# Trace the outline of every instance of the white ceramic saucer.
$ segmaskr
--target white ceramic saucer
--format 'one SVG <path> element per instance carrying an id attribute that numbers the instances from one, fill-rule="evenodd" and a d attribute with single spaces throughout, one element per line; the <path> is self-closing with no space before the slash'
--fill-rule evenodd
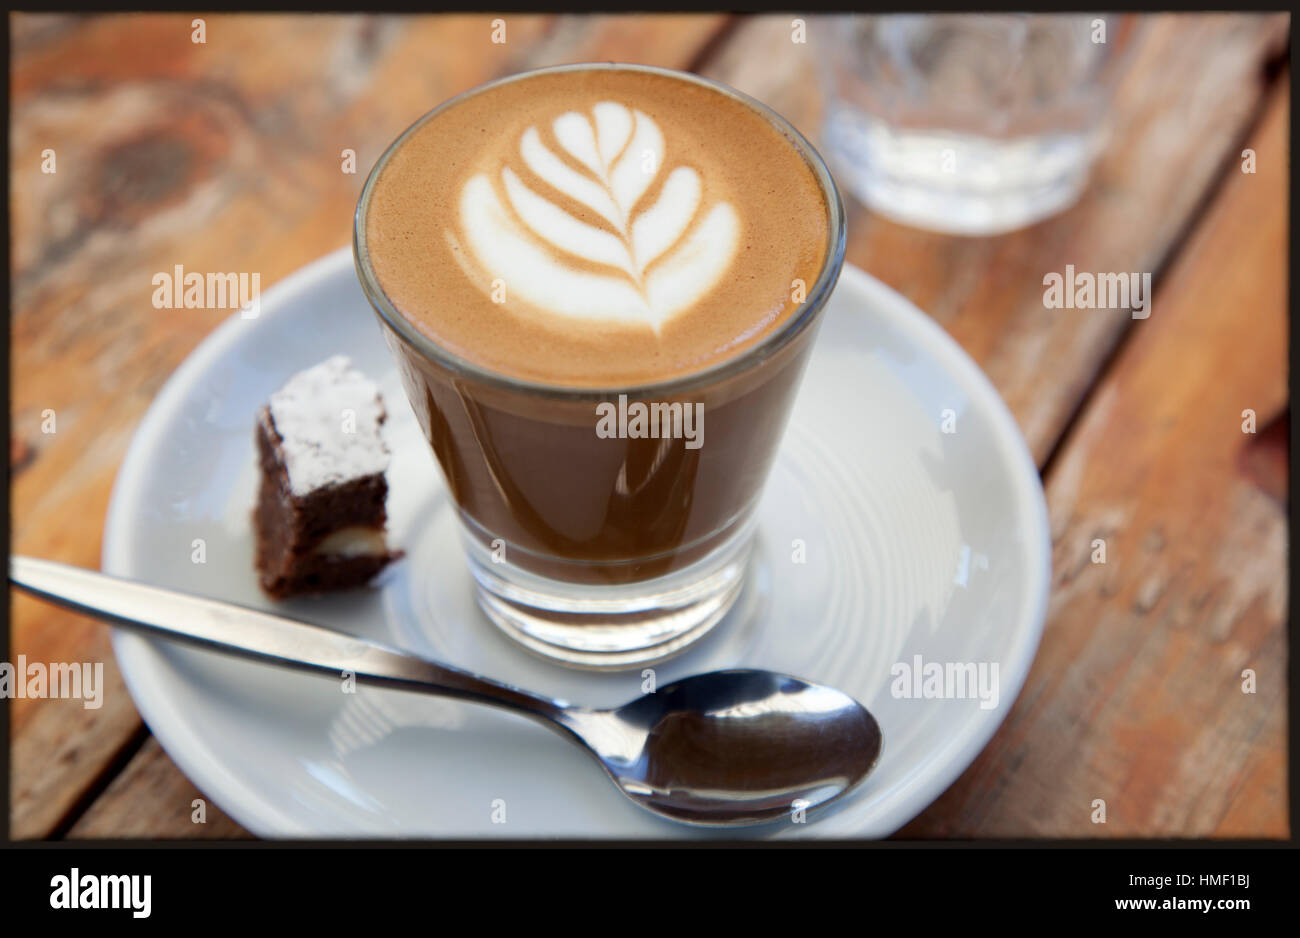
<path id="1" fill-rule="evenodd" d="M 691 673 L 738 666 L 766 667 L 835 686 L 865 702 L 884 728 L 885 747 L 876 771 L 839 808 L 809 821 L 723 834 L 680 827 L 630 805 L 578 748 L 522 717 L 462 703 L 364 687 L 345 695 L 339 683 L 117 632 L 113 645 L 136 705 L 168 753 L 197 786 L 247 829 L 267 837 L 595 838 L 882 837 L 902 826 L 952 783 L 990 738 L 1018 695 L 1041 634 L 1049 583 L 1049 536 L 1041 483 L 1014 421 L 989 382 L 947 334 L 903 298 L 859 270 L 846 267 L 829 309 L 761 510 L 755 563 L 739 604 L 703 642 L 654 670 L 659 685 Z M 528 688 L 592 705 L 618 704 L 641 693 L 643 673 L 592 674 L 545 663 L 507 641 L 476 608 L 442 479 L 403 396 L 379 327 L 355 279 L 350 252 L 341 249 L 267 290 L 257 319 L 234 317 L 213 333 L 171 377 L 141 423 L 116 481 L 105 530 L 103 568 L 113 574 L 268 609 L 253 576 L 249 517 L 255 491 L 253 414 L 289 375 L 341 351 L 379 381 L 389 409 L 391 536 L 409 555 L 369 590 L 277 606 L 286 614 L 381 640 Z M 998 665 L 998 700 L 899 697 L 890 666 L 921 663 Z"/>

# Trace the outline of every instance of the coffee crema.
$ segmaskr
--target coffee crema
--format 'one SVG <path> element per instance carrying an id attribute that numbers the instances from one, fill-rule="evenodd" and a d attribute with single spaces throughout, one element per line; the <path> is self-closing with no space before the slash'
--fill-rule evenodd
<path id="1" fill-rule="evenodd" d="M 683 78 L 652 72 L 595 68 L 537 73 L 488 87 L 440 111 L 412 131 L 388 158 L 373 185 L 364 230 L 376 281 L 394 307 L 427 337 L 465 360 L 507 376 L 550 385 L 615 388 L 647 384 L 704 370 L 758 343 L 797 311 L 823 269 L 829 248 L 828 209 L 816 176 L 795 146 L 761 112 L 719 91 Z"/>

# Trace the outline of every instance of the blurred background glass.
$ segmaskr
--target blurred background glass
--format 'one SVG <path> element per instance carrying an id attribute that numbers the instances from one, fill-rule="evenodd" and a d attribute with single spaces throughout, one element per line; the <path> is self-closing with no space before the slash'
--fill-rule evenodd
<path id="1" fill-rule="evenodd" d="M 904 224 L 956 234 L 989 235 L 1026 226 L 1072 206 L 1085 185 L 1092 162 L 1104 143 L 1109 99 L 1132 45 L 1137 24 L 1132 16 L 1078 15 L 952 15 L 837 16 L 820 20 L 820 65 L 827 98 L 822 147 L 841 186 L 873 209 Z"/>

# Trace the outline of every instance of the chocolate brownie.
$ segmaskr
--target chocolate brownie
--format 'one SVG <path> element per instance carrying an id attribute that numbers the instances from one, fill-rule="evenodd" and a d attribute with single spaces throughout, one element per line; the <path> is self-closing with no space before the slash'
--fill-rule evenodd
<path id="1" fill-rule="evenodd" d="M 253 519 L 257 542 L 256 564 L 263 590 L 275 598 L 362 586 L 402 553 L 388 550 L 385 540 L 388 450 L 379 432 L 386 415 L 377 387 L 341 355 L 294 375 L 258 413 L 256 435 L 262 481 Z"/>

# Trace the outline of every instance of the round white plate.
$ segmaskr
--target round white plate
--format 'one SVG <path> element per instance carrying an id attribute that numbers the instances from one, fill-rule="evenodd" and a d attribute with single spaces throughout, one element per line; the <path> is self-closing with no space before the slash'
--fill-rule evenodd
<path id="1" fill-rule="evenodd" d="M 985 377 L 948 335 L 910 303 L 860 270 L 846 266 L 829 308 L 761 509 L 755 565 L 738 605 L 703 642 L 653 671 L 659 685 L 690 673 L 740 666 L 766 667 L 836 686 L 863 701 L 883 725 L 886 745 L 876 771 L 837 808 L 820 816 L 749 831 L 700 831 L 655 818 L 622 798 L 592 761 L 564 739 L 520 716 L 458 702 L 364 687 L 349 695 L 337 682 L 116 631 L 113 645 L 135 703 L 162 746 L 197 786 L 250 831 L 266 837 L 594 838 L 882 837 L 898 829 L 951 784 L 989 740 L 1020 690 L 1041 634 L 1049 583 L 1050 550 L 1046 510 L 1038 475 L 1010 413 Z M 370 637 L 547 694 L 604 707 L 638 696 L 648 675 L 575 672 L 533 657 L 498 633 L 475 606 L 441 475 L 405 400 L 377 323 L 356 281 L 348 249 L 314 262 L 265 293 L 258 318 L 231 317 L 170 378 L 138 429 L 115 485 L 104 535 L 103 568 L 109 573 L 288 614 Z M 388 409 L 390 538 L 409 553 L 369 590 L 274 605 L 261 596 L 253 573 L 250 516 L 256 485 L 253 433 L 255 411 L 291 374 L 341 351 L 380 383 Z M 915 665 L 983 667 L 984 699 L 967 696 L 906 696 L 894 664 Z"/>

